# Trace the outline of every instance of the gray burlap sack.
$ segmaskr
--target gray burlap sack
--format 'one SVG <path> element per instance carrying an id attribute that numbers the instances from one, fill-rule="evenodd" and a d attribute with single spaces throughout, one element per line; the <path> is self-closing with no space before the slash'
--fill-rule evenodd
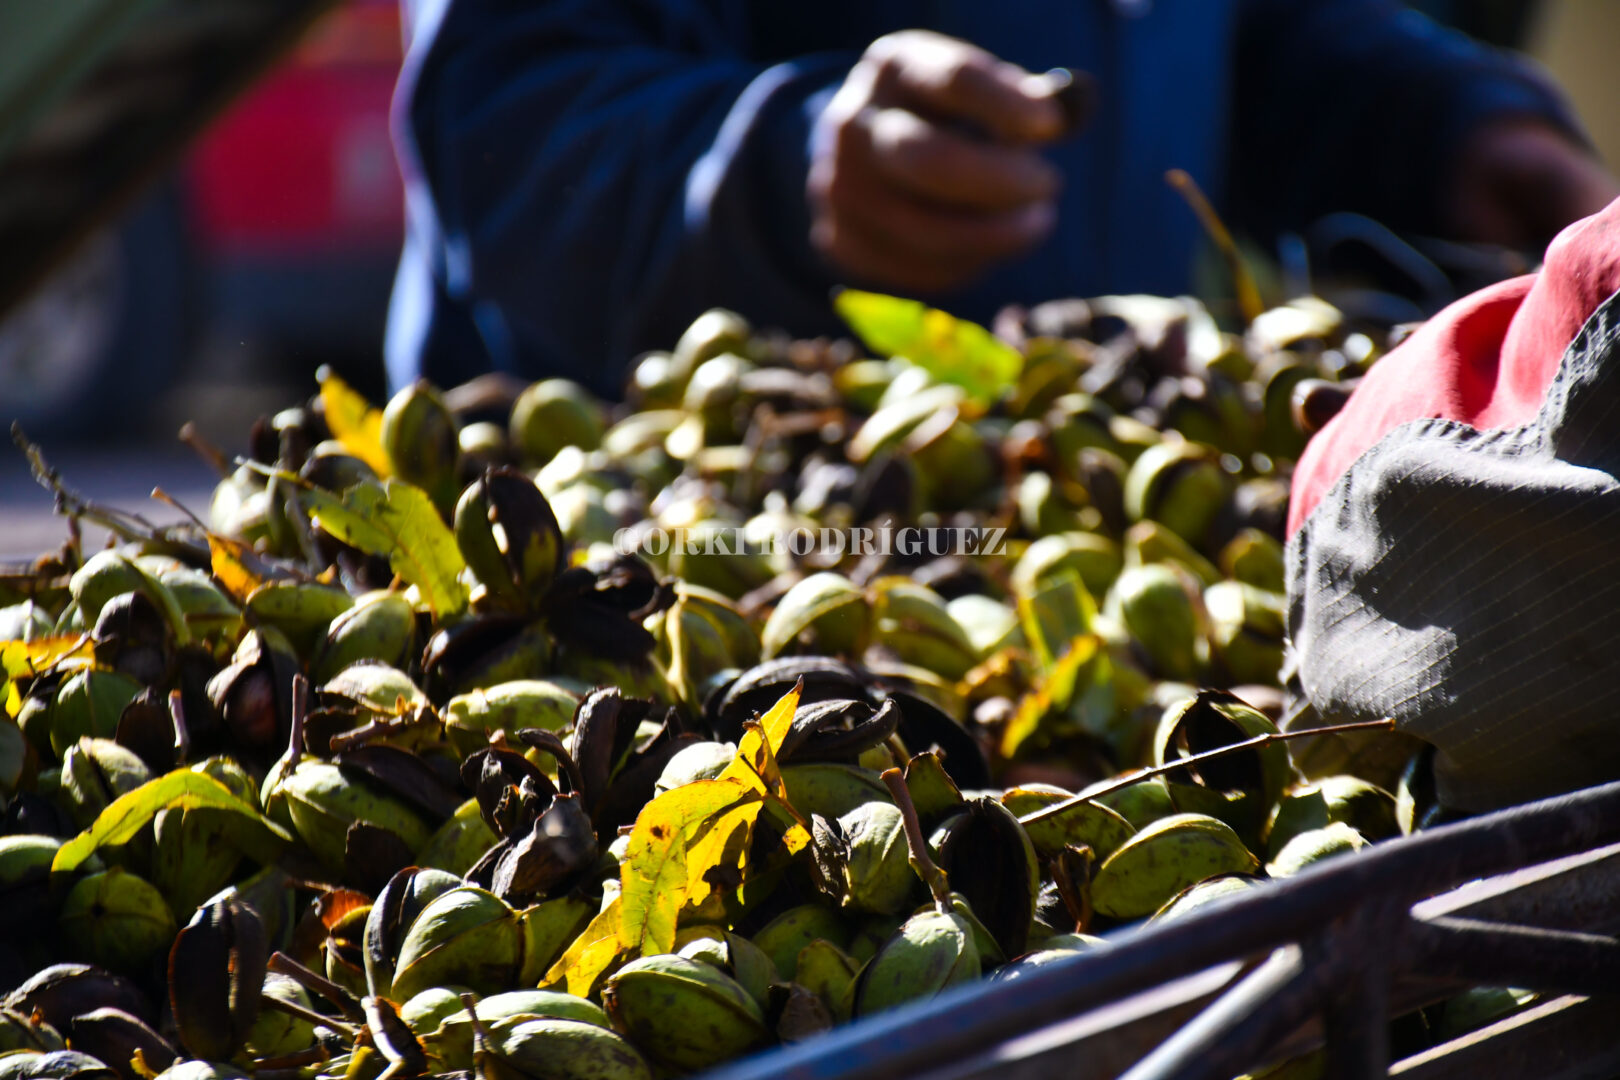
<path id="1" fill-rule="evenodd" d="M 1618 293 L 1598 308 L 1569 347 L 1537 417 L 1519 429 L 1482 431 L 1445 419 L 1420 421 L 1397 427 L 1359 458 L 1288 543 L 1289 646 L 1283 674 L 1292 698 L 1288 727 L 1393 716 L 1399 730 L 1436 746 L 1435 776 L 1442 805 L 1459 810 L 1484 810 L 1620 777 L 1620 300 Z M 1363 753 L 1394 757 L 1375 741 Z"/>

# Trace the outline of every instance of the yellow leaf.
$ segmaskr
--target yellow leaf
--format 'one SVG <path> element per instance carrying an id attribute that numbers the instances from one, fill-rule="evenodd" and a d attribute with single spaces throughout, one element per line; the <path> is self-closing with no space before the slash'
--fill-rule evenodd
<path id="1" fill-rule="evenodd" d="M 382 479 L 391 475 L 391 466 L 381 441 L 382 413 L 329 368 L 323 366 L 318 373 L 321 399 L 326 422 L 333 435 L 356 457 L 365 462 Z"/>
<path id="2" fill-rule="evenodd" d="M 1097 605 L 1074 570 L 1066 570 L 1039 582 L 1030 595 L 1020 595 L 1017 599 L 1017 610 L 1021 624 L 1039 666 L 1044 671 L 1052 667 L 1062 655 L 1062 649 L 1077 637 L 1089 632 L 1097 617 Z"/>
<path id="3" fill-rule="evenodd" d="M 257 561 L 250 547 L 240 541 L 210 533 L 207 537 L 211 556 L 211 569 L 214 577 L 231 597 L 239 603 L 244 603 L 252 592 L 263 583 L 261 578 L 248 568 L 248 563 Z"/>
<path id="4" fill-rule="evenodd" d="M 688 845 L 710 822 L 741 803 L 758 803 L 759 793 L 733 780 L 717 779 L 688 784 L 659 795 L 642 809 L 635 822 L 621 869 L 621 912 L 619 942 L 624 949 L 649 956 L 673 950 L 677 915 L 685 899 L 688 880 Z"/>
<path id="5" fill-rule="evenodd" d="M 26 641 L 17 640 L 0 642 L 0 672 L 12 679 L 32 677 L 64 659 L 77 656 L 90 657 L 92 644 L 87 636 L 72 634 L 41 637 Z"/>
<path id="6" fill-rule="evenodd" d="M 802 689 L 802 679 L 765 713 L 758 723 L 750 723 L 738 746 L 738 751 L 732 762 L 721 774 L 720 779 L 736 780 L 785 803 L 785 793 L 775 757 L 792 726 Z"/>
<path id="7" fill-rule="evenodd" d="M 784 835 L 782 842 L 789 855 L 796 855 L 811 843 L 811 833 L 801 824 L 795 823 Z"/>
<path id="8" fill-rule="evenodd" d="M 622 913 L 621 898 L 616 898 L 596 916 L 546 974 L 541 983 L 541 988 L 554 988 L 560 985 L 569 993 L 582 997 L 588 997 L 599 979 L 623 953 L 619 940 Z"/>
<path id="9" fill-rule="evenodd" d="M 1053 713 L 1067 709 L 1073 701 L 1079 678 L 1097 657 L 1100 649 L 1100 639 L 1093 634 L 1083 634 L 1074 638 L 1065 652 L 1038 679 L 1035 687 L 1021 698 L 1013 716 L 1003 729 L 1000 750 L 1004 758 L 1011 759 L 1038 730 L 1043 720 Z"/>
<path id="10" fill-rule="evenodd" d="M 339 497 L 312 485 L 300 489 L 298 499 L 315 525 L 338 539 L 369 554 L 386 556 L 398 576 L 417 588 L 424 603 L 440 618 L 464 611 L 468 598 L 467 588 L 460 576 L 466 565 L 450 528 L 446 525 L 423 490 L 405 482 L 392 479 L 382 486 L 368 481 L 354 485 Z"/>
<path id="11" fill-rule="evenodd" d="M 722 812 L 703 828 L 691 841 L 686 858 L 685 898 L 692 907 L 701 909 L 741 886 L 745 876 L 745 862 L 752 840 L 754 828 L 764 804 L 754 792 L 750 801 Z M 710 910 L 708 914 L 717 918 L 723 917 L 724 911 Z"/>

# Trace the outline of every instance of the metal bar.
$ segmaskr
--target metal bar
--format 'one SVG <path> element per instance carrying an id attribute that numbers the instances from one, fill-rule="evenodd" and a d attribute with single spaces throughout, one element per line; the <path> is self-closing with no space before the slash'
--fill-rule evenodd
<path id="1" fill-rule="evenodd" d="M 1297 876 L 1201 909 L 1183 918 L 1126 932 L 1106 946 L 1042 969 L 1009 984 L 975 984 L 853 1024 L 806 1043 L 746 1059 L 711 1075 L 717 1080 L 884 1080 L 962 1061 L 1012 1037 L 1033 1031 L 1164 981 L 1308 937 L 1373 895 L 1406 904 L 1461 883 L 1620 840 L 1620 781 L 1440 827 L 1314 866 Z"/>
<path id="2" fill-rule="evenodd" d="M 1522 868 L 1466 885 L 1413 905 L 1412 916 L 1421 919 L 1442 915 L 1461 915 L 1472 918 L 1560 929 L 1574 929 L 1607 934 L 1620 929 L 1620 909 L 1613 901 L 1620 892 L 1620 843 L 1611 845 Z"/>
<path id="3" fill-rule="evenodd" d="M 1177 979 L 989 1048 L 985 1052 L 914 1078 L 918 1080 L 1021 1080 L 1114 1080 L 1208 1005 L 1246 971 L 1246 965 L 1235 960 L 1206 971 Z"/>
<path id="4" fill-rule="evenodd" d="M 1324 992 L 1322 1019 L 1327 1055 L 1323 1080 L 1384 1080 L 1390 1063 L 1389 1020 L 1391 989 L 1390 955 L 1409 918 L 1406 910 L 1389 911 L 1374 900 L 1346 925 L 1332 929 L 1318 939 L 1318 950 L 1352 954 L 1353 958 L 1341 956 L 1345 977 Z M 1306 954 L 1315 963 L 1332 964 L 1333 956 L 1316 957 Z"/>
<path id="5" fill-rule="evenodd" d="M 1528 1076 L 1540 1080 L 1607 1080 L 1620 1075 L 1620 1039 L 1616 1039 L 1613 1000 L 1566 996 L 1535 1005 L 1452 1041 L 1394 1064 L 1388 1076 L 1402 1080 L 1516 1080 Z"/>
<path id="6" fill-rule="evenodd" d="M 1608 936 L 1564 930 L 1554 930 L 1446 916 L 1414 921 L 1409 930 L 1412 968 L 1427 974 L 1449 976 L 1484 985 L 1513 986 L 1566 993 L 1597 994 L 1620 991 L 1620 942 Z"/>
<path id="7" fill-rule="evenodd" d="M 1301 948 L 1290 945 L 1278 950 L 1260 966 L 1126 1072 L 1119 1080 L 1226 1080 L 1252 1066 L 1268 1048 L 1319 1008 L 1323 972 L 1306 964 Z"/>
<path id="8" fill-rule="evenodd" d="M 1214 1000 L 1222 988 L 1234 980 L 1241 965 L 1235 961 L 1197 974 L 1176 979 L 965 1056 L 915 1078 L 927 1080 L 1113 1080 Z M 1617 920 L 1612 898 L 1620 887 L 1620 844 L 1513 870 L 1495 877 L 1473 881 L 1413 906 L 1412 913 L 1428 917 L 1445 914 L 1572 929 L 1603 930 Z M 1444 1000 L 1473 984 L 1403 973 L 1391 980 L 1389 1017 Z M 1265 1055 L 1278 1062 L 1305 1055 L 1323 1044 L 1324 1024 L 1313 1016 Z M 1390 965 L 1399 969 L 1402 960 L 1391 941 L 1379 940 L 1375 947 L 1391 956 Z M 1620 1077 L 1620 1066 L 1598 1075 Z M 1529 1032 L 1514 1037 L 1533 1038 Z"/>
<path id="9" fill-rule="evenodd" d="M 984 1049 L 923 1074 L 916 1080 L 1113 1080 L 1208 1005 L 1236 977 L 1240 964 L 1235 961 L 1197 974 L 1174 980 Z M 1617 921 L 1612 898 L 1620 887 L 1620 844 L 1513 870 L 1500 876 L 1474 881 L 1415 905 L 1411 912 L 1429 917 L 1445 914 L 1573 929 L 1600 930 Z M 1401 973 L 1391 980 L 1388 1016 L 1397 1016 L 1446 999 L 1473 983 Z M 1313 1016 L 1265 1055 L 1278 1062 L 1306 1054 L 1324 1044 L 1323 1020 Z M 1379 938 L 1372 948 L 1389 955 L 1391 968 L 1404 966 L 1394 941 Z M 1600 1075 L 1620 1076 L 1620 1066 Z"/>

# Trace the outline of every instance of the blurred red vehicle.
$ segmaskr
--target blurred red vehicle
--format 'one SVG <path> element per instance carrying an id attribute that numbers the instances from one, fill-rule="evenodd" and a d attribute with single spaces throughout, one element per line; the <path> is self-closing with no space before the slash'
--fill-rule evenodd
<path id="1" fill-rule="evenodd" d="M 176 170 L 113 231 L 94 240 L 35 297 L 0 325 L 0 385 L 6 386 L 7 411 L 39 434 L 114 436 L 127 431 L 132 401 L 153 396 L 186 373 L 198 344 L 210 338 L 251 345 L 255 354 L 291 359 L 301 367 L 338 356 L 362 356 L 382 384 L 380 353 L 388 298 L 402 235 L 403 193 L 388 130 L 388 109 L 402 53 L 398 0 L 348 0 L 319 22 L 304 42 L 259 85 L 229 107 Z"/>

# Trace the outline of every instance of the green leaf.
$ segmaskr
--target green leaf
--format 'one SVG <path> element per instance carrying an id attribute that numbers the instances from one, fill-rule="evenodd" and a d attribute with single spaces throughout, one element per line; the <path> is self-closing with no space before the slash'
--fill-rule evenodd
<path id="1" fill-rule="evenodd" d="M 90 827 L 62 846 L 53 860 L 52 871 L 73 871 L 101 847 L 125 844 L 162 810 L 210 807 L 238 812 L 258 827 L 244 830 L 239 838 L 246 853 L 258 862 L 271 863 L 278 857 L 282 846 L 293 839 L 285 831 L 260 815 L 257 810 L 239 799 L 217 780 L 183 766 L 119 797 L 102 810 Z"/>
<path id="2" fill-rule="evenodd" d="M 688 846 L 705 825 L 740 804 L 759 803 L 762 794 L 741 783 L 725 779 L 692 782 L 658 796 L 644 807 L 635 821 L 621 870 L 621 917 L 618 942 L 626 950 L 648 955 L 670 952 L 674 946 L 677 915 L 686 897 L 689 872 L 687 860 Z"/>
<path id="3" fill-rule="evenodd" d="M 1027 640 L 1041 669 L 1049 671 L 1074 639 L 1090 632 L 1097 615 L 1096 604 L 1074 570 L 1066 570 L 1058 574 L 1040 579 L 1031 593 L 1017 597 L 1017 612 Z"/>
<path id="4" fill-rule="evenodd" d="M 925 369 L 941 382 L 959 386 L 981 405 L 988 405 L 1016 384 L 1024 363 L 1022 355 L 978 324 L 955 317 L 917 301 L 846 288 L 835 299 L 835 309 L 869 348 L 878 354 L 900 356 Z"/>
<path id="5" fill-rule="evenodd" d="M 467 590 L 459 578 L 466 566 L 450 528 L 443 522 L 428 495 L 421 489 L 404 481 L 390 480 L 383 485 L 368 482 L 355 485 L 340 498 L 318 488 L 304 487 L 297 492 L 299 501 L 316 525 L 340 540 L 369 554 L 386 556 L 398 577 L 417 587 L 425 603 L 438 619 L 461 612 L 467 604 Z"/>

